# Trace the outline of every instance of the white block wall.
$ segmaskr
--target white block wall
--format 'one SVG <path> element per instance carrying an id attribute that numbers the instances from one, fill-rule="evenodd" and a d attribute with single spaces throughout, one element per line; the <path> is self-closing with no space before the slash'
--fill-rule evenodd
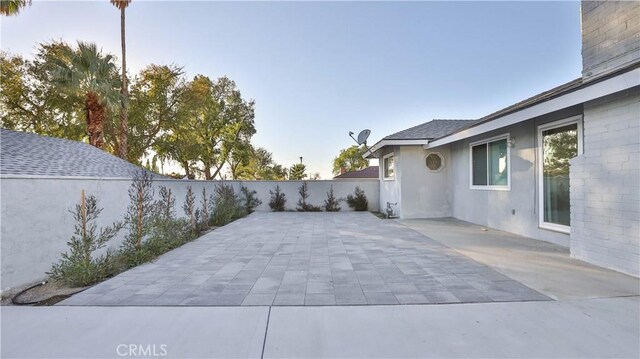
<path id="1" fill-rule="evenodd" d="M 592 263 L 640 277 L 640 87 L 584 104 L 584 154 L 571 161 L 571 225 L 570 244 L 571 256 Z"/>

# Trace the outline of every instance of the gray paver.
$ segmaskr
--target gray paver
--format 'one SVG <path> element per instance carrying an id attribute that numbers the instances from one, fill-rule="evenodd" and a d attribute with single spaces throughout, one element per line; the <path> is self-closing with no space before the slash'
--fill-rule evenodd
<path id="1" fill-rule="evenodd" d="M 431 304 L 436 303 L 548 300 L 546 296 L 455 251 L 395 221 L 382 220 L 368 213 L 345 212 L 341 213 L 256 213 L 213 231 L 151 262 L 130 270 L 63 301 L 60 305 L 180 305 L 188 306 L 295 305 Z"/>

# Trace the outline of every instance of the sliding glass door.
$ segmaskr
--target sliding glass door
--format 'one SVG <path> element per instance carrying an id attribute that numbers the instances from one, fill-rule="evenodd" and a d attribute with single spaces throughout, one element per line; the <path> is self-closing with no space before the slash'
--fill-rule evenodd
<path id="1" fill-rule="evenodd" d="M 568 233 L 570 228 L 570 198 L 569 161 L 581 152 L 581 130 L 580 117 L 561 121 L 545 125 L 539 127 L 538 135 L 539 153 L 539 163 L 540 227 Z"/>

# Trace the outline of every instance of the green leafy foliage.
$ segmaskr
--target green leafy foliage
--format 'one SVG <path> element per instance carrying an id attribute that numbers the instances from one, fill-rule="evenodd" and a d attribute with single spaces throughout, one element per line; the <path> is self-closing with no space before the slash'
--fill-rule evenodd
<path id="1" fill-rule="evenodd" d="M 145 240 L 149 234 L 152 227 L 152 218 L 155 212 L 153 183 L 151 175 L 145 171 L 139 171 L 135 176 L 128 191 L 130 201 L 124 221 L 126 227 L 128 231 L 122 244 L 120 250 L 120 256 L 125 267 L 131 267 L 148 261 L 152 255 L 146 246 L 143 246 Z"/>
<path id="2" fill-rule="evenodd" d="M 273 212 L 281 212 L 285 211 L 286 200 L 286 196 L 283 192 L 282 193 L 280 188 L 277 184 L 275 191 L 269 191 L 271 197 L 270 198 L 269 206 Z"/>
<path id="3" fill-rule="evenodd" d="M 345 149 L 342 149 L 337 157 L 334 158 L 333 163 L 333 175 L 339 175 L 342 168 L 346 170 L 347 172 L 360 170 L 369 167 L 369 161 L 363 157 L 365 150 L 364 146 L 353 145 Z"/>
<path id="4" fill-rule="evenodd" d="M 212 202 L 213 206 L 212 211 L 212 223 L 217 226 L 222 226 L 246 215 L 246 211 L 242 204 L 242 201 L 235 192 L 232 186 L 219 183 L 215 188 L 215 196 Z"/>
<path id="5" fill-rule="evenodd" d="M 90 285 L 100 281 L 112 274 L 112 260 L 113 252 L 107 249 L 105 254 L 95 254 L 100 250 L 105 248 L 108 241 L 115 237 L 122 226 L 119 222 L 105 228 L 97 228 L 96 221 L 103 209 L 98 207 L 98 200 L 93 196 L 87 196 L 82 204 L 76 205 L 74 210 L 70 210 L 75 220 L 74 234 L 67 243 L 69 250 L 62 254 L 62 259 L 52 266 L 50 273 L 53 278 L 73 287 L 80 287 Z"/>
<path id="6" fill-rule="evenodd" d="M 341 208 L 339 204 L 342 199 L 338 198 L 335 197 L 333 187 L 332 185 L 327 193 L 327 198 L 324 202 L 324 207 L 325 211 L 330 212 L 337 212 L 341 210 Z"/>
<path id="7" fill-rule="evenodd" d="M 295 164 L 290 168 L 289 173 L 289 180 L 302 180 L 306 178 L 307 176 L 306 171 L 306 167 L 304 164 L 298 163 L 299 164 Z"/>
<path id="8" fill-rule="evenodd" d="M 308 191 L 308 186 L 307 182 L 303 182 L 299 189 L 300 198 L 298 201 L 298 205 L 296 210 L 300 212 L 317 212 L 322 210 L 321 207 L 312 205 L 306 202 L 309 196 Z"/>
<path id="9" fill-rule="evenodd" d="M 254 212 L 256 208 L 262 204 L 262 201 L 256 197 L 257 192 L 254 190 L 250 191 L 247 187 L 241 185 L 241 192 L 243 196 L 243 205 L 248 215 Z"/>
<path id="10" fill-rule="evenodd" d="M 349 206 L 356 211 L 368 211 L 368 201 L 364 191 L 357 186 L 356 186 L 354 195 L 348 195 L 346 201 Z"/>
<path id="11" fill-rule="evenodd" d="M 196 208 L 195 195 L 193 191 L 191 186 L 187 186 L 187 192 L 185 198 L 185 203 L 183 204 L 183 208 L 184 212 L 187 216 L 187 220 L 189 221 L 192 234 L 195 235 L 198 233 L 200 220 L 200 209 Z"/>

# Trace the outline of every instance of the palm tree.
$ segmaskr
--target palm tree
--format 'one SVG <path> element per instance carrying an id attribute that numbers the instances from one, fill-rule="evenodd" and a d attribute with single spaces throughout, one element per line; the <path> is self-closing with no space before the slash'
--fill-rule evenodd
<path id="1" fill-rule="evenodd" d="M 31 4 L 31 0 L 0 0 L 0 14 L 5 16 L 9 16 L 16 15 L 20 12 L 21 9 Z"/>
<path id="2" fill-rule="evenodd" d="M 109 54 L 103 54 L 97 47 L 95 43 L 87 43 L 79 41 L 77 49 L 73 49 L 65 43 L 51 60 L 53 64 L 52 78 L 54 82 L 62 91 L 84 97 L 84 109 L 86 114 L 87 130 L 90 144 L 101 149 L 104 143 L 103 130 L 108 110 L 116 108 L 121 103 L 122 97 L 117 90 L 120 85 L 113 56 Z"/>
<path id="3" fill-rule="evenodd" d="M 127 111 L 128 89 L 128 85 L 126 75 L 126 53 L 125 30 L 125 10 L 131 2 L 131 0 L 110 0 L 110 2 L 120 10 L 121 24 L 121 37 L 122 59 L 121 91 L 122 98 L 120 112 L 120 126 L 118 136 L 118 156 L 123 159 L 127 160 L 128 147 L 127 143 L 128 127 L 128 115 Z"/>

